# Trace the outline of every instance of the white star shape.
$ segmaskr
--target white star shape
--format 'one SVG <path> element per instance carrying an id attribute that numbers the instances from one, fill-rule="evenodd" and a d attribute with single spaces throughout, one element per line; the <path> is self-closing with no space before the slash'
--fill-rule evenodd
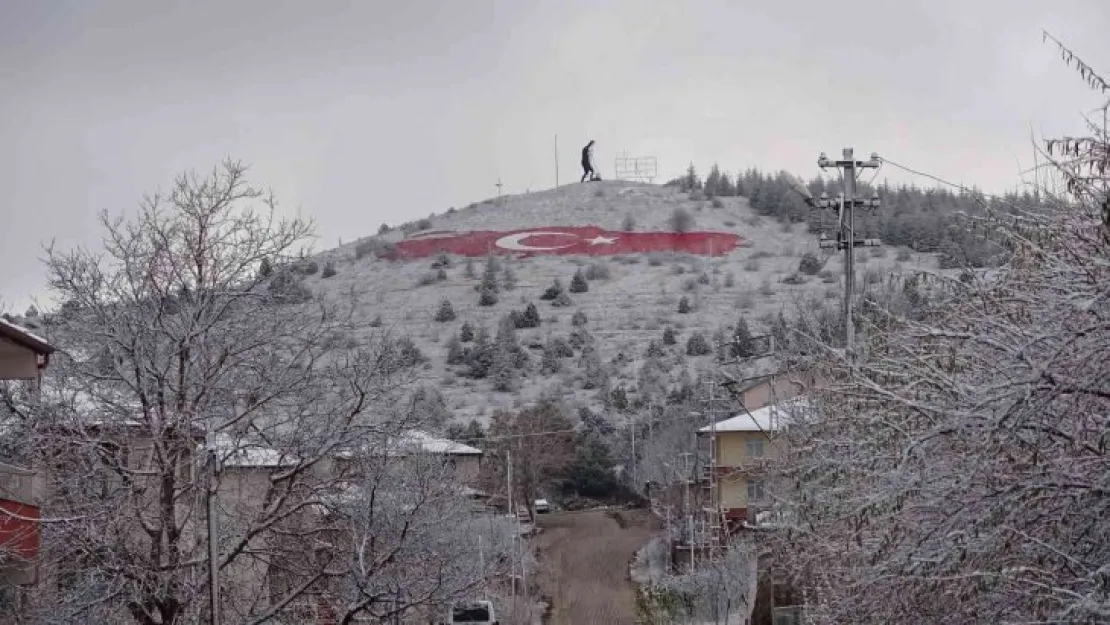
<path id="1" fill-rule="evenodd" d="M 598 236 L 587 240 L 590 245 L 607 244 L 611 244 L 619 238 L 611 237 Z"/>

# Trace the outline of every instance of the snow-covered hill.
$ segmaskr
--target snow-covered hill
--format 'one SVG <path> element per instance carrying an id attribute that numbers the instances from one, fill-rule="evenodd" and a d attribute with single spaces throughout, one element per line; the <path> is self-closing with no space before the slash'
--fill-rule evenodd
<path id="1" fill-rule="evenodd" d="M 515 393 L 493 392 L 488 381 L 465 378 L 445 363 L 447 343 L 464 322 L 496 332 L 498 321 L 513 310 L 522 311 L 530 301 L 538 307 L 542 321 L 538 328 L 518 330 L 522 344 L 539 344 L 572 332 L 572 315 L 583 312 L 614 386 L 633 383 L 650 340 L 660 341 L 667 325 L 677 330 L 678 343 L 666 349 L 674 376 L 684 365 L 694 368 L 711 366 L 713 356 L 685 356 L 685 344 L 690 334 L 700 331 L 707 337 L 744 316 L 758 334 L 761 317 L 810 294 L 831 299 L 841 297 L 842 255 L 819 249 L 816 236 L 805 231 L 805 224 L 786 225 L 754 214 L 744 197 L 708 199 L 670 187 L 607 181 L 567 185 L 550 190 L 487 201 L 411 223 L 374 237 L 365 237 L 317 255 L 321 267 L 330 261 L 336 272 L 327 278 L 321 271 L 306 278 L 306 285 L 318 296 L 336 298 L 353 289 L 371 294 L 362 313 L 366 322 L 378 318 L 393 334 L 410 336 L 430 360 L 423 373 L 426 383 L 440 389 L 454 415 L 485 418 L 498 408 L 520 407 L 543 391 L 592 402 L 597 391 L 583 389 L 583 372 L 578 357 L 569 358 L 559 374 L 541 375 L 539 351 L 531 350 L 532 363 Z M 433 268 L 436 257 L 390 261 L 368 253 L 428 232 L 511 231 L 564 226 L 594 226 L 611 231 L 672 232 L 675 211 L 686 211 L 693 217 L 692 231 L 734 233 L 740 237 L 739 245 L 722 256 L 661 252 L 592 256 L 538 254 L 528 257 L 497 249 L 515 277 L 515 289 L 500 292 L 496 306 L 478 306 L 478 291 L 484 260 L 452 257 L 448 267 Z M 861 284 L 888 274 L 935 266 L 934 257 L 883 248 L 857 250 Z M 588 293 L 571 293 L 572 305 L 558 308 L 539 297 L 557 278 L 567 287 L 575 271 L 590 267 L 607 278 L 590 280 Z M 820 275 L 798 274 L 799 260 L 807 251 L 825 263 Z M 433 320 L 444 298 L 450 302 L 457 318 L 449 323 Z M 678 312 L 683 296 L 691 304 L 689 313 Z"/>

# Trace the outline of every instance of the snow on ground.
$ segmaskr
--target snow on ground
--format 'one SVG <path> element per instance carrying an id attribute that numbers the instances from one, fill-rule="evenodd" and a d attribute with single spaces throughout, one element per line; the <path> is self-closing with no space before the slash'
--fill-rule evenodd
<path id="1" fill-rule="evenodd" d="M 693 330 L 702 330 L 708 338 L 720 326 L 734 324 L 742 314 L 758 333 L 758 318 L 792 304 L 804 292 L 831 298 L 841 297 L 842 255 L 819 249 L 816 238 L 801 223 L 790 227 L 754 214 L 744 197 L 720 198 L 720 209 L 708 201 L 695 201 L 675 188 L 616 181 L 566 185 L 550 190 L 489 200 L 431 218 L 432 231 L 507 230 L 547 226 L 595 226 L 618 231 L 628 215 L 635 221 L 635 230 L 670 231 L 669 221 L 675 208 L 684 208 L 695 217 L 694 231 L 736 232 L 742 239 L 740 246 L 725 256 L 712 258 L 670 253 L 604 257 L 546 256 L 509 260 L 517 279 L 517 289 L 501 293 L 498 305 L 479 308 L 475 288 L 481 275 L 482 259 L 473 260 L 476 278 L 465 276 L 465 259 L 454 258 L 445 281 L 418 287 L 421 277 L 433 272 L 430 259 L 391 261 L 370 257 L 354 258 L 358 240 L 318 254 L 319 262 L 333 261 L 338 274 L 326 279 L 317 273 L 306 283 L 317 293 L 333 299 L 353 289 L 368 294 L 361 314 L 365 322 L 380 316 L 386 330 L 411 337 L 433 361 L 422 373 L 427 383 L 437 385 L 458 417 L 486 419 L 497 408 L 513 408 L 534 400 L 544 389 L 558 389 L 565 398 L 578 368 L 574 367 L 552 379 L 534 372 L 517 394 L 494 393 L 484 381 L 467 380 L 449 373 L 443 362 L 447 340 L 466 321 L 494 332 L 499 318 L 534 301 L 544 321 L 540 328 L 519 331 L 521 340 L 569 334 L 571 316 L 579 309 L 588 316 L 587 330 L 598 339 L 603 359 L 608 361 L 621 352 L 630 360 L 619 367 L 618 379 L 634 380 L 648 340 L 659 340 L 666 324 L 677 328 L 680 348 Z M 558 277 L 566 287 L 577 268 L 604 261 L 610 269 L 611 279 L 591 281 L 589 293 L 571 295 L 574 305 L 567 308 L 554 308 L 538 296 Z M 897 263 L 893 249 L 883 249 L 881 259 L 862 248 L 857 271 L 902 272 L 935 267 L 935 258 L 917 254 L 909 261 Z M 796 271 L 801 254 L 811 252 L 827 262 L 833 283 L 812 275 L 801 285 L 783 284 L 782 279 Z M 458 319 L 439 324 L 432 319 L 442 298 L 451 301 Z M 695 309 L 689 314 L 676 313 L 680 297 L 687 296 Z M 379 239 L 396 242 L 406 236 L 397 227 Z M 708 366 L 711 356 L 688 360 Z M 577 391 L 580 400 L 592 397 L 593 391 Z M 704 272 L 709 284 L 697 282 Z"/>

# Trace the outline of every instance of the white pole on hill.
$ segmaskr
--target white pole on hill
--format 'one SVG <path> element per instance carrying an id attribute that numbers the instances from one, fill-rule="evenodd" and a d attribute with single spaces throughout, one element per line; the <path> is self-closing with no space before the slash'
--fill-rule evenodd
<path id="1" fill-rule="evenodd" d="M 559 187 L 559 171 L 558 148 L 558 138 L 556 133 L 554 139 L 554 146 L 555 168 L 555 187 Z"/>

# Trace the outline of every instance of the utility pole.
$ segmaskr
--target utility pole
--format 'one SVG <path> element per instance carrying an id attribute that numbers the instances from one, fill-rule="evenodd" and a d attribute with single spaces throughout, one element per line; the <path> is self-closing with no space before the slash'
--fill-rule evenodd
<path id="1" fill-rule="evenodd" d="M 685 471 L 684 480 L 684 513 L 688 538 L 690 571 L 693 571 L 694 561 L 694 542 L 693 519 L 691 511 L 690 484 L 693 478 L 690 472 L 690 452 L 685 452 L 681 454 L 684 459 L 684 467 Z"/>
<path id="2" fill-rule="evenodd" d="M 637 455 L 636 457 L 635 421 L 633 416 L 630 412 L 629 417 L 629 424 L 631 443 L 631 458 L 630 462 L 631 476 L 633 483 L 633 489 L 635 490 L 638 486 Z"/>
<path id="3" fill-rule="evenodd" d="M 219 539 L 216 504 L 217 474 L 217 464 L 218 460 L 213 429 L 209 424 L 207 435 L 207 482 L 206 505 L 209 579 L 210 625 L 220 625 L 219 596 L 219 580 L 218 576 L 219 568 Z"/>
<path id="4" fill-rule="evenodd" d="M 498 189 L 498 197 L 497 195 L 498 200 L 500 200 L 502 188 L 503 185 L 500 178 L 499 178 L 497 183 L 495 185 Z"/>
<path id="5" fill-rule="evenodd" d="M 856 241 L 854 233 L 854 212 L 857 207 L 869 210 L 878 209 L 880 202 L 877 193 L 867 200 L 856 197 L 857 170 L 868 168 L 878 168 L 882 164 L 877 154 L 873 153 L 868 161 L 855 161 L 853 148 L 843 148 L 842 160 L 830 160 L 823 151 L 818 158 L 818 165 L 823 170 L 828 167 L 836 167 L 842 170 L 843 189 L 839 197 L 831 201 L 824 192 L 819 199 L 809 201 L 810 205 L 820 209 L 837 209 L 839 225 L 836 241 L 821 241 L 821 247 L 834 247 L 845 252 L 844 264 L 845 270 L 845 290 L 843 312 L 845 327 L 845 343 L 847 356 L 851 357 L 854 349 L 854 325 L 852 319 L 852 300 L 855 280 L 854 249 L 858 247 L 881 245 L 877 239 L 868 239 Z"/>

